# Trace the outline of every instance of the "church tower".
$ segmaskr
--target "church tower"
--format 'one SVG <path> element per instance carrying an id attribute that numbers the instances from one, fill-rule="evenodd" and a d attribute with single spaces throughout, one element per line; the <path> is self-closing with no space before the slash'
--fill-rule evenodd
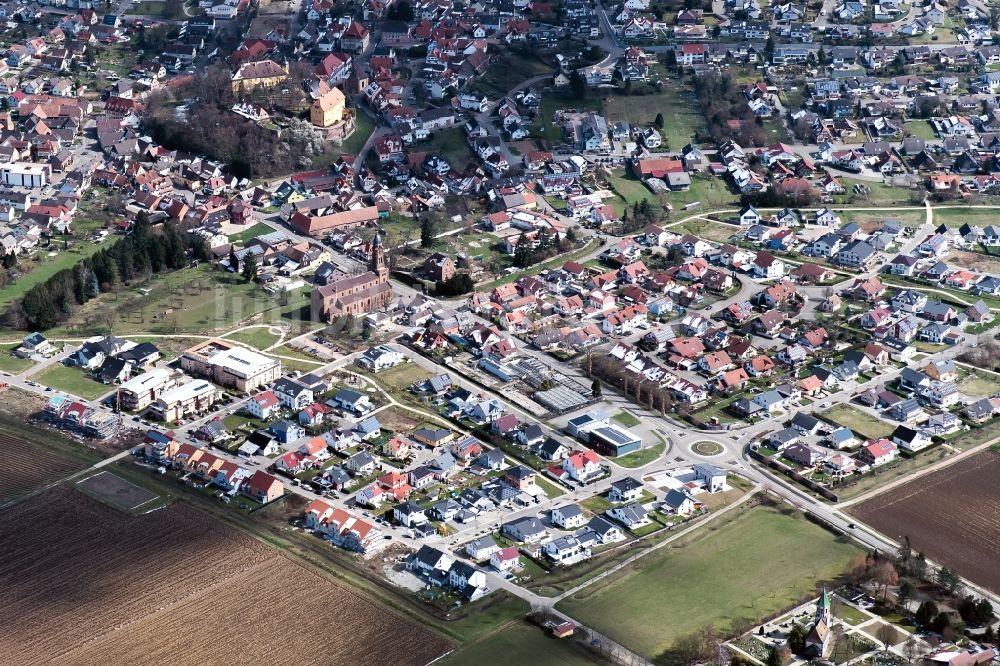
<path id="1" fill-rule="evenodd" d="M 389 272 L 385 262 L 384 250 L 380 236 L 377 232 L 373 239 L 369 270 L 378 276 L 380 281 L 384 282 L 388 280 Z"/>
<path id="2" fill-rule="evenodd" d="M 824 620 L 829 627 L 832 619 L 832 600 L 831 596 L 824 586 L 822 594 L 817 603 L 816 621 Z"/>

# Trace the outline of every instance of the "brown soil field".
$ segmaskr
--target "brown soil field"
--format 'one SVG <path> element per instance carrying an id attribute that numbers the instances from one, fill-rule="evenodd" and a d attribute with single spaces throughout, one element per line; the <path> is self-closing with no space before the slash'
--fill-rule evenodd
<path id="1" fill-rule="evenodd" d="M 950 263 L 962 268 L 969 269 L 976 271 L 994 274 L 1000 271 L 1000 257 L 990 256 L 977 252 L 972 252 L 961 250 L 953 250 L 947 255 L 946 260 Z"/>
<path id="2" fill-rule="evenodd" d="M 19 438 L 0 433 L 0 504 L 13 498 L 43 487 L 67 476 L 83 468 L 83 464 L 65 459 L 50 451 Z"/>
<path id="3" fill-rule="evenodd" d="M 995 591 L 1000 591 L 1000 485 L 996 482 L 1000 475 L 1000 455 L 991 451 L 984 451 L 961 461 L 897 487 L 849 509 L 849 513 L 894 540 L 909 535 L 914 549 L 923 552 L 932 560 L 950 566 L 969 579 Z"/>
<path id="4" fill-rule="evenodd" d="M 127 516 L 69 488 L 57 488 L 0 513 L 0 532 L 6 536 L 0 544 L 0 645 L 5 646 L 4 664 L 139 664 L 280 663 L 349 665 L 383 664 L 389 654 L 393 663 L 423 665 L 449 650 L 450 643 L 288 559 L 285 555 L 181 503 L 138 517 Z"/>

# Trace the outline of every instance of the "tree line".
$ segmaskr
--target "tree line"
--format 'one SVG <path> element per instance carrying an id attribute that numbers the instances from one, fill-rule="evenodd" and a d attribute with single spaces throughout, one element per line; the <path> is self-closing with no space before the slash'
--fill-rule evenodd
<path id="1" fill-rule="evenodd" d="M 28 290 L 22 298 L 11 305 L 5 314 L 5 325 L 25 330 L 46 330 L 68 320 L 78 308 L 103 293 L 113 291 L 138 279 L 184 267 L 188 263 L 187 251 L 192 248 L 197 258 L 207 258 L 207 250 L 202 243 L 189 246 L 174 225 L 166 225 L 161 229 L 154 230 L 145 214 L 140 214 L 132 232 L 111 246 L 100 250 L 90 257 L 83 259 L 70 268 L 64 269 Z"/>

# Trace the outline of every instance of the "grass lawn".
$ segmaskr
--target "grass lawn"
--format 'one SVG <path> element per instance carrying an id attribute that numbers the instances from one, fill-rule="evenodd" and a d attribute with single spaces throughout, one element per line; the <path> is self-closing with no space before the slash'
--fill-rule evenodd
<path id="1" fill-rule="evenodd" d="M 21 345 L 18 344 L 0 346 L 0 371 L 16 374 L 26 370 L 34 364 L 31 360 L 19 358 L 12 355 L 12 351 Z"/>
<path id="2" fill-rule="evenodd" d="M 375 129 L 375 123 L 363 110 L 356 110 L 356 130 L 340 145 L 340 153 L 355 155 L 360 152 Z"/>
<path id="3" fill-rule="evenodd" d="M 655 195 L 639 180 L 627 174 L 626 170 L 615 170 L 609 180 L 609 185 L 621 198 L 623 202 L 617 202 L 621 208 L 615 207 L 620 215 L 626 208 L 630 208 L 637 202 L 644 200 L 649 200 L 651 204 L 658 203 Z"/>
<path id="4" fill-rule="evenodd" d="M 490 291 L 500 285 L 512 282 L 526 275 L 536 275 L 543 270 L 561 266 L 568 261 L 576 260 L 594 251 L 599 245 L 599 241 L 589 240 L 584 246 L 571 252 L 559 255 L 547 260 L 493 281 L 475 286 L 478 291 Z"/>
<path id="5" fill-rule="evenodd" d="M 258 327 L 249 329 L 226 335 L 225 339 L 236 341 L 257 349 L 262 350 L 276 343 L 281 337 L 269 332 L 267 327 Z"/>
<path id="6" fill-rule="evenodd" d="M 877 417 L 845 404 L 837 404 L 818 414 L 833 423 L 845 426 L 867 439 L 877 439 L 886 436 L 892 432 L 893 426 Z"/>
<path id="7" fill-rule="evenodd" d="M 407 390 L 412 383 L 425 379 L 432 374 L 418 364 L 414 363 L 403 363 L 394 367 L 380 372 L 375 375 L 376 379 L 383 385 L 403 391 Z"/>
<path id="8" fill-rule="evenodd" d="M 557 639 L 548 635 L 541 628 L 519 620 L 480 640 L 466 645 L 444 659 L 440 664 L 457 666 L 461 664 L 530 664 L 534 666 L 568 666 L 580 664 L 601 664 L 606 662 L 589 653 L 579 642 L 571 638 Z"/>
<path id="9" fill-rule="evenodd" d="M 738 198 L 729 189 L 725 181 L 706 175 L 696 175 L 692 177 L 691 187 L 686 191 L 673 192 L 669 195 L 670 201 L 674 207 L 674 216 L 682 218 L 687 215 L 722 207 L 739 208 Z M 683 209 L 685 205 L 700 201 L 700 206 L 687 211 Z"/>
<path id="10" fill-rule="evenodd" d="M 105 385 L 86 374 L 81 369 L 65 366 L 61 364 L 55 364 L 38 374 L 30 376 L 32 380 L 44 385 L 49 386 L 58 391 L 62 391 L 86 399 L 94 399 L 111 391 L 113 387 Z"/>
<path id="11" fill-rule="evenodd" d="M 562 97 L 557 93 L 543 95 L 539 108 L 540 112 L 537 118 L 537 134 L 542 138 L 554 143 L 561 143 L 563 139 L 562 127 L 552 123 L 556 111 L 561 109 L 600 110 L 602 105 L 602 99 L 593 94 L 583 99 L 571 99 Z"/>
<path id="12" fill-rule="evenodd" d="M 944 224 L 949 227 L 959 227 L 966 223 L 976 226 L 984 227 L 994 223 L 998 216 L 998 211 L 990 209 L 980 209 L 961 206 L 947 207 L 938 207 L 934 206 L 932 211 L 934 224 Z"/>
<path id="13" fill-rule="evenodd" d="M 464 130 L 458 127 L 435 131 L 430 139 L 413 144 L 414 151 L 438 155 L 444 158 L 454 168 L 460 171 L 473 159 L 473 154 L 466 141 Z"/>
<path id="14" fill-rule="evenodd" d="M 723 447 L 718 443 L 706 440 L 706 441 L 695 442 L 691 447 L 694 452 L 705 456 L 717 455 L 723 452 Z"/>
<path id="15" fill-rule="evenodd" d="M 53 335 L 90 335 L 106 331 L 111 320 L 116 335 L 127 335 L 131 333 L 151 333 L 172 335 L 188 333 L 204 335 L 233 328 L 238 323 L 256 314 L 262 314 L 262 323 L 288 323 L 296 333 L 308 325 L 309 293 L 305 288 L 279 294 L 270 294 L 255 284 L 247 282 L 239 275 L 217 270 L 204 264 L 196 268 L 187 268 L 153 277 L 145 282 L 133 284 L 126 290 L 105 294 L 80 308 L 70 321 L 53 331 Z"/>
<path id="16" fill-rule="evenodd" d="M 608 500 L 605 495 L 595 495 L 580 502 L 579 504 L 586 509 L 595 514 L 601 514 L 608 509 L 612 508 L 615 504 Z"/>
<path id="17" fill-rule="evenodd" d="M 552 73 L 553 69 L 553 64 L 544 62 L 538 57 L 525 56 L 501 49 L 494 57 L 494 61 L 490 65 L 484 75 L 472 83 L 472 90 L 483 92 L 491 98 L 503 97 L 525 80 L 539 75 Z"/>
<path id="18" fill-rule="evenodd" d="M 325 363 L 314 357 L 294 349 L 286 345 L 282 346 L 269 351 L 269 353 L 281 357 L 282 366 L 286 371 L 291 370 L 296 370 L 305 373 L 311 372 Z"/>
<path id="19" fill-rule="evenodd" d="M 229 239 L 232 244 L 243 244 L 261 235 L 272 233 L 275 229 L 269 225 L 261 222 L 253 225 L 244 231 L 236 234 L 230 235 Z"/>
<path id="20" fill-rule="evenodd" d="M 671 228 L 674 232 L 692 234 L 708 240 L 725 243 L 730 241 L 731 236 L 739 231 L 739 227 L 722 222 L 717 222 L 699 218 L 687 220 Z"/>
<path id="21" fill-rule="evenodd" d="M 566 493 L 564 489 L 545 479 L 540 476 L 536 476 L 536 484 L 544 490 L 548 498 L 552 499 L 560 496 Z"/>
<path id="22" fill-rule="evenodd" d="M 848 209 L 838 212 L 844 224 L 852 222 L 856 223 L 864 229 L 871 230 L 880 227 L 882 222 L 889 219 L 897 221 L 909 227 L 919 227 L 924 223 L 926 216 L 925 211 L 921 210 L 892 212 L 888 211 L 855 211 Z"/>
<path id="23" fill-rule="evenodd" d="M 706 123 L 693 91 L 673 78 L 664 78 L 661 93 L 649 95 L 612 96 L 605 99 L 604 114 L 610 124 L 620 121 L 624 121 L 632 125 L 651 126 L 658 113 L 663 113 L 666 123 L 661 131 L 665 140 L 664 150 L 679 151 L 688 143 L 693 141 L 696 133 L 705 129 Z"/>
<path id="24" fill-rule="evenodd" d="M 916 205 L 909 201 L 910 190 L 906 188 L 894 187 L 882 183 L 856 180 L 844 175 L 844 172 L 833 171 L 833 173 L 847 190 L 847 194 L 834 197 L 834 202 L 838 204 L 852 204 L 862 207 L 874 205 L 895 204 L 910 206 Z M 870 195 L 863 197 L 859 195 L 853 195 L 853 187 L 857 182 L 870 189 Z"/>
<path id="25" fill-rule="evenodd" d="M 620 411 L 612 417 L 614 421 L 618 422 L 621 425 L 626 428 L 633 427 L 640 424 L 640 420 L 630 413 L 625 411 Z"/>
<path id="26" fill-rule="evenodd" d="M 873 618 L 869 615 L 837 598 L 834 598 L 833 605 L 833 614 L 838 618 L 846 622 L 851 625 L 858 625 Z"/>
<path id="27" fill-rule="evenodd" d="M 615 459 L 616 463 L 624 467 L 633 468 L 641 467 L 652 462 L 662 455 L 665 448 L 665 443 L 658 443 L 649 447 L 643 448 L 638 451 L 621 456 Z"/>
<path id="28" fill-rule="evenodd" d="M 623 572 L 617 573 L 558 604 L 558 608 L 648 658 L 656 657 L 669 647 L 676 639 L 709 624 L 725 629 L 736 616 L 759 618 L 792 605 L 796 600 L 815 591 L 822 582 L 840 576 L 849 559 L 860 551 L 795 513 L 786 514 L 771 507 L 755 507 L 726 517 L 724 524 L 714 523 L 695 531 L 689 538 L 645 556 Z"/>
<path id="29" fill-rule="evenodd" d="M 909 132 L 910 136 L 928 141 L 933 141 L 937 140 L 937 136 L 928 120 L 915 120 L 904 123 L 904 132 Z"/>
<path id="30" fill-rule="evenodd" d="M 999 391 L 1000 391 L 1000 376 L 987 372 L 979 370 L 969 370 L 963 367 L 960 373 L 962 375 L 957 383 L 958 388 L 964 393 L 971 396 L 980 397 L 990 396 Z"/>
<path id="31" fill-rule="evenodd" d="M 77 248 L 73 248 L 68 251 L 61 250 L 61 244 L 58 240 L 53 243 L 53 249 L 60 248 L 52 258 L 44 250 L 39 249 L 36 258 L 37 262 L 21 262 L 26 266 L 31 266 L 30 270 L 16 279 L 8 282 L 0 291 L 0 310 L 6 310 L 11 302 L 20 298 L 29 290 L 36 285 L 43 282 L 61 270 L 70 268 L 83 259 L 92 255 L 103 247 L 110 247 L 110 243 L 98 243 L 86 242 Z"/>

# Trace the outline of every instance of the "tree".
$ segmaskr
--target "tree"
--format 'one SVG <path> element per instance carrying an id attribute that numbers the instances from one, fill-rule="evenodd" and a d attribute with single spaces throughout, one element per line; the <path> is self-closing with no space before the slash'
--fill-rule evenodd
<path id="1" fill-rule="evenodd" d="M 578 71 L 573 71 L 569 78 L 569 85 L 572 96 L 577 99 L 585 99 L 587 92 L 587 84 L 582 74 Z"/>
<path id="2" fill-rule="evenodd" d="M 928 627 L 938 613 L 936 604 L 930 600 L 925 600 L 920 605 L 914 617 L 918 624 L 924 627 Z"/>
<path id="3" fill-rule="evenodd" d="M 671 646 L 656 659 L 656 663 L 668 666 L 694 666 L 705 661 L 710 657 L 707 645 L 702 632 L 695 632 L 677 638 Z"/>
<path id="4" fill-rule="evenodd" d="M 414 21 L 414 14 L 412 6 L 406 0 L 402 0 L 391 5 L 388 14 L 388 19 L 409 22 Z"/>
<path id="5" fill-rule="evenodd" d="M 948 567 L 942 567 L 938 570 L 936 579 L 939 585 L 953 594 L 957 590 L 960 584 L 960 580 L 956 572 Z"/>
<path id="6" fill-rule="evenodd" d="M 592 396 L 595 398 L 600 398 L 602 394 L 602 385 L 599 379 L 595 378 L 592 383 Z"/>
<path id="7" fill-rule="evenodd" d="M 900 585 L 897 594 L 897 598 L 900 605 L 905 609 L 908 601 L 914 598 L 917 591 L 914 585 L 908 580 L 904 580 Z"/>
<path id="8" fill-rule="evenodd" d="M 888 561 L 883 561 L 873 568 L 872 573 L 873 581 L 877 586 L 882 587 L 883 601 L 887 598 L 888 588 L 897 585 L 899 580 L 898 573 L 894 565 Z"/>
<path id="9" fill-rule="evenodd" d="M 425 248 L 429 248 L 434 244 L 437 233 L 437 220 L 435 216 L 431 214 L 427 214 L 422 217 L 421 222 L 420 239 L 421 247 Z"/>
<path id="10" fill-rule="evenodd" d="M 437 294 L 444 296 L 456 296 L 470 292 L 474 290 L 475 284 L 469 274 L 465 272 L 456 272 L 452 277 L 444 281 L 436 281 L 435 288 Z"/>
<path id="11" fill-rule="evenodd" d="M 926 558 L 923 552 L 918 552 L 916 557 L 911 564 L 913 575 L 919 579 L 925 579 L 927 574 L 927 565 Z"/>
<path id="12" fill-rule="evenodd" d="M 788 634 L 787 643 L 790 650 L 795 654 L 800 654 L 804 653 L 807 634 L 805 627 L 795 622 L 793 627 Z"/>
<path id="13" fill-rule="evenodd" d="M 665 126 L 665 121 L 662 112 L 658 112 L 654 120 L 654 125 L 657 129 L 661 129 Z"/>
<path id="14" fill-rule="evenodd" d="M 771 646 L 769 653 L 765 662 L 767 666 L 785 666 L 788 662 L 788 649 L 785 647 Z"/>
<path id="15" fill-rule="evenodd" d="M 897 636 L 897 632 L 894 626 L 888 623 L 880 623 L 875 636 L 883 645 L 883 650 L 888 651 L 889 647 L 896 642 Z"/>
<path id="16" fill-rule="evenodd" d="M 249 282 L 254 281 L 258 275 L 258 268 L 256 259 L 253 254 L 249 254 L 244 261 L 244 265 L 242 271 L 242 277 Z"/>

